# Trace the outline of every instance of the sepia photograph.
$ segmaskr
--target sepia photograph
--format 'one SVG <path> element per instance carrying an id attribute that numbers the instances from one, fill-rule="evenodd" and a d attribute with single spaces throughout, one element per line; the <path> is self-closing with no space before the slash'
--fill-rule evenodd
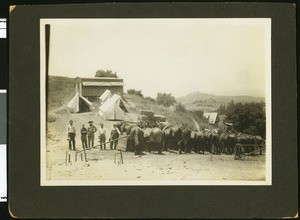
<path id="1" fill-rule="evenodd" d="M 41 122 L 40 159 L 41 165 L 40 182 L 41 186 L 136 185 L 272 185 L 271 80 L 271 18 L 201 18 L 102 19 L 40 19 L 40 108 Z"/>

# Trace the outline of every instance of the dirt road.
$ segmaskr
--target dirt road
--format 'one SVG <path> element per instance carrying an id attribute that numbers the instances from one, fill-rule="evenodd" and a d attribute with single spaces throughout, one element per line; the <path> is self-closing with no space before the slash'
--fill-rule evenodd
<path id="1" fill-rule="evenodd" d="M 60 115 L 56 122 L 47 124 L 47 164 L 46 178 L 51 181 L 62 180 L 66 181 L 71 180 L 118 181 L 141 181 L 145 180 L 150 181 L 155 181 L 159 180 L 164 181 L 206 180 L 209 181 L 261 181 L 265 180 L 265 155 L 259 155 L 252 157 L 248 157 L 243 161 L 233 159 L 233 155 L 214 155 L 207 153 L 205 155 L 192 153 L 179 155 L 177 152 L 166 152 L 162 155 L 158 155 L 157 152 L 147 153 L 141 156 L 136 156 L 131 152 L 123 152 L 124 164 L 114 163 L 114 155 L 119 151 L 110 150 L 108 145 L 107 150 L 93 149 L 87 151 L 87 156 L 88 162 L 81 162 L 80 159 L 75 163 L 73 154 L 72 161 L 72 165 L 65 166 L 66 152 L 68 148 L 66 129 L 69 119 L 73 120 L 79 134 L 81 124 L 93 119 L 95 127 L 99 127 L 100 122 L 103 122 L 108 131 L 111 129 L 113 122 L 109 121 L 104 121 L 93 112 L 81 114 L 64 114 Z M 126 138 L 119 141 L 118 149 L 125 150 L 126 142 Z M 81 150 L 80 134 L 76 136 L 77 148 Z M 97 142 L 97 134 L 94 139 Z"/>

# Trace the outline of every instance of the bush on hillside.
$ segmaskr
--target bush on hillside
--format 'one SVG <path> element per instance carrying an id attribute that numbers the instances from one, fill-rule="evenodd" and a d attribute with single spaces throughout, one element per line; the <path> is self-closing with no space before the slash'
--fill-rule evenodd
<path id="1" fill-rule="evenodd" d="M 175 107 L 176 111 L 183 112 L 187 112 L 187 111 L 184 105 L 183 106 L 180 102 L 176 104 Z"/>
<path id="2" fill-rule="evenodd" d="M 163 105 L 166 107 L 169 107 L 174 105 L 175 103 L 176 105 L 176 100 L 174 96 L 172 94 L 162 93 L 158 93 L 157 96 L 156 100 L 158 104 Z"/>
<path id="3" fill-rule="evenodd" d="M 144 99 L 153 103 L 155 103 L 157 101 L 153 98 L 149 97 L 145 97 Z"/>
<path id="4" fill-rule="evenodd" d="M 142 91 L 140 90 L 130 89 L 126 91 L 128 92 L 127 93 L 132 95 L 136 95 L 142 97 L 143 97 Z"/>
<path id="5" fill-rule="evenodd" d="M 218 109 L 214 110 L 218 112 L 218 114 L 222 115 L 226 113 L 226 109 L 225 105 L 223 105 L 221 104 Z"/>
<path id="6" fill-rule="evenodd" d="M 47 122 L 50 123 L 55 122 L 57 119 L 57 115 L 54 113 L 51 112 L 47 114 Z"/>
<path id="7" fill-rule="evenodd" d="M 200 118 L 204 117 L 203 116 L 203 111 L 201 110 L 194 110 L 193 112 Z"/>
<path id="8" fill-rule="evenodd" d="M 116 78 L 118 77 L 116 72 L 113 73 L 111 70 L 105 70 L 107 71 L 101 70 L 97 70 L 99 71 L 96 71 L 95 77 L 111 77 Z"/>

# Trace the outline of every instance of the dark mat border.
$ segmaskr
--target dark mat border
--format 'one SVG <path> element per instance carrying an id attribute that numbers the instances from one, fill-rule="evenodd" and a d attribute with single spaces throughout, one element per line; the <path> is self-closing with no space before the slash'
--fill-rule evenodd
<path id="1" fill-rule="evenodd" d="M 9 20 L 9 69 L 9 118 L 10 122 L 9 133 L 9 190 L 8 194 L 10 211 L 14 216 L 31 218 L 38 217 L 105 217 L 142 218 L 157 217 L 180 218 L 186 217 L 193 218 L 261 218 L 290 217 L 295 216 L 298 211 L 297 188 L 297 141 L 296 52 L 295 5 L 290 4 L 260 3 L 172 3 L 123 4 L 116 4 L 76 5 L 18 6 L 11 12 Z M 241 187 L 233 186 L 183 186 L 123 187 L 97 187 L 93 186 L 85 187 L 40 187 L 40 132 L 39 103 L 39 18 L 118 18 L 201 17 L 205 18 L 216 17 L 259 18 L 272 17 L 272 154 L 273 186 L 245 186 Z"/>

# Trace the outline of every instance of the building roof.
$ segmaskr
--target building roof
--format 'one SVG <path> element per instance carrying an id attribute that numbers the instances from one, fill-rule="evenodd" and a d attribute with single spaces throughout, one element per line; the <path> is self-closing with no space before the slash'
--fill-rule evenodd
<path id="1" fill-rule="evenodd" d="M 218 114 L 219 113 L 213 112 L 209 113 L 204 113 L 203 116 L 208 119 L 209 123 L 213 123 L 212 124 L 216 123 L 220 121 Z"/>
<path id="2" fill-rule="evenodd" d="M 123 82 L 123 79 L 119 78 L 109 77 L 99 77 L 83 78 L 77 77 L 74 79 L 79 80 L 82 82 Z"/>
<path id="3" fill-rule="evenodd" d="M 98 82 L 93 81 L 87 82 L 89 81 L 83 81 L 82 84 L 84 86 L 124 86 L 123 80 L 122 82 L 113 82 L 115 81 L 109 82 L 102 82 L 96 81 Z"/>

